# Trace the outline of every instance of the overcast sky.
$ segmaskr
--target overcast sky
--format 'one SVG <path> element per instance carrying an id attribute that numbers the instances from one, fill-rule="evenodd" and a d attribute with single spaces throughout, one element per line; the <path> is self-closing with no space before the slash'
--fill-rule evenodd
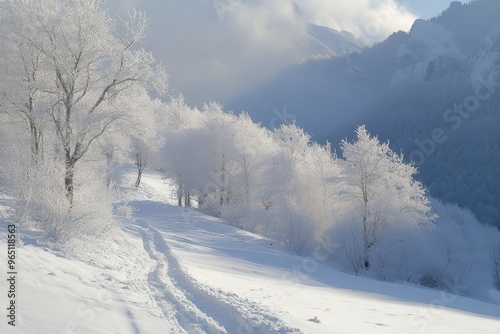
<path id="1" fill-rule="evenodd" d="M 438 14 L 450 4 L 451 0 L 107 0 L 112 15 L 121 14 L 135 7 L 147 13 L 150 19 L 144 48 L 153 52 L 155 57 L 171 69 L 171 94 L 183 93 L 191 104 L 200 106 L 205 101 L 218 101 L 223 102 L 269 78 L 285 66 L 322 53 L 321 49 L 306 36 L 305 29 L 307 24 L 312 23 L 323 25 L 334 29 L 350 31 L 365 43 L 369 44 L 383 40 L 394 31 L 401 30 L 408 31 L 416 18 L 428 18 Z"/>

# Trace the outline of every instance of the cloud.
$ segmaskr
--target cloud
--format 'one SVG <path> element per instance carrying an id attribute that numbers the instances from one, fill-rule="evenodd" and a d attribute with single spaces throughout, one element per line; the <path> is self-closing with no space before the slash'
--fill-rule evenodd
<path id="1" fill-rule="evenodd" d="M 307 36 L 306 31 L 307 24 L 312 22 L 333 28 L 351 31 L 368 44 L 382 40 L 395 30 L 409 29 L 415 17 L 393 0 L 294 0 L 170 0 L 166 1 L 154 0 L 107 0 L 113 14 L 136 7 L 149 15 L 151 24 L 147 32 L 145 48 L 150 50 L 167 65 L 174 67 L 171 85 L 186 95 L 189 102 L 200 105 L 204 101 L 212 100 L 225 101 L 269 78 L 282 68 L 292 63 L 326 52 L 324 48 Z"/>
<path id="2" fill-rule="evenodd" d="M 337 0 L 333 1 L 329 0 L 295 0 L 308 20 L 317 24 L 327 26 L 339 30 L 348 30 L 368 44 L 380 41 L 384 39 L 390 34 L 395 31 L 402 30 L 408 30 L 417 17 L 404 6 L 393 0 Z"/>

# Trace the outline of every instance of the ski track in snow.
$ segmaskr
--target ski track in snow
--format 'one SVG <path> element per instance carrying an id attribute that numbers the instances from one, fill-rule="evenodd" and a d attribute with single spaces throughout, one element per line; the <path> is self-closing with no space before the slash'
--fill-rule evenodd
<path id="1" fill-rule="evenodd" d="M 148 281 L 153 293 L 156 304 L 162 311 L 163 316 L 168 319 L 175 318 L 179 326 L 179 333 L 232 333 L 237 334 L 263 333 L 301 333 L 299 329 L 289 327 L 279 319 L 271 315 L 256 303 L 247 300 L 243 300 L 235 294 L 202 286 L 184 270 L 166 242 L 159 230 L 149 225 L 143 221 L 139 221 L 136 229 L 141 234 L 146 252 L 157 263 L 148 276 Z"/>

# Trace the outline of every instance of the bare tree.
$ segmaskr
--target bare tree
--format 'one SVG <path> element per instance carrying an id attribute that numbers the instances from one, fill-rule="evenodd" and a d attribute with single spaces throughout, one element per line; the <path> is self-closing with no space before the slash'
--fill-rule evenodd
<path id="1" fill-rule="evenodd" d="M 30 135 L 31 152 L 33 161 L 37 161 L 43 154 L 43 119 L 47 110 L 41 95 L 43 87 L 44 70 L 42 62 L 44 56 L 35 46 L 27 42 L 27 39 L 34 39 L 33 32 L 24 25 L 14 14 L 5 2 L 0 2 L 1 16 L 0 35 L 1 49 L 0 66 L 4 78 L 8 79 L 0 82 L 0 87 L 2 111 L 22 119 Z"/>
<path id="2" fill-rule="evenodd" d="M 136 121 L 132 110 L 128 110 L 126 102 L 145 89 L 154 89 L 162 94 L 166 90 L 167 74 L 163 67 L 153 68 L 154 58 L 150 53 L 136 47 L 136 43 L 143 38 L 147 20 L 143 13 L 133 12 L 128 20 L 112 21 L 102 6 L 101 0 L 74 0 L 66 1 L 48 0 L 26 3 L 5 0 L 1 2 L 2 9 L 11 16 L 11 20 L 22 23 L 29 30 L 29 34 L 13 31 L 9 34 L 19 44 L 24 46 L 11 56 L 27 59 L 23 64 L 33 64 L 32 58 L 38 61 L 30 67 L 39 72 L 43 73 L 43 77 L 27 76 L 36 83 L 44 83 L 37 86 L 35 93 L 46 103 L 50 129 L 54 133 L 57 147 L 65 166 L 64 181 L 68 202 L 73 203 L 75 166 L 89 151 L 92 145 L 109 132 L 115 131 L 119 124 Z M 40 135 L 35 121 L 35 126 L 32 130 L 36 149 Z M 25 115 L 29 115 L 31 95 L 27 94 Z M 25 50 L 29 50 L 28 58 Z"/>

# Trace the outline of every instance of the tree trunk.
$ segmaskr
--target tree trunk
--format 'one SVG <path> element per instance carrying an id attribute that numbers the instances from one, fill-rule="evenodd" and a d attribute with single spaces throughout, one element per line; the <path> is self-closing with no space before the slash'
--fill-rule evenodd
<path id="1" fill-rule="evenodd" d="M 183 190 L 183 189 L 181 185 L 180 184 L 177 191 L 177 195 L 178 205 L 180 207 L 182 207 Z"/>
<path id="2" fill-rule="evenodd" d="M 113 159 L 113 152 L 111 151 L 105 153 L 106 161 L 106 186 L 108 189 L 111 185 L 112 180 L 111 175 L 112 171 Z"/>
<path id="3" fill-rule="evenodd" d="M 143 171 L 146 166 L 146 155 L 143 153 L 141 152 L 136 154 L 136 164 L 138 168 L 138 173 L 135 185 L 136 189 L 140 184 Z"/>
<path id="4" fill-rule="evenodd" d="M 369 235 L 368 226 L 368 196 L 367 192 L 366 187 L 362 187 L 363 195 L 364 206 L 363 219 L 363 231 L 364 253 L 364 262 L 363 264 L 365 269 L 368 269 L 370 265 L 369 258 L 369 253 L 370 243 L 368 239 L 368 233 Z"/>
<path id="5" fill-rule="evenodd" d="M 29 118 L 30 127 L 31 139 L 31 148 L 32 154 L 35 159 L 38 159 L 41 154 L 41 131 L 35 120 L 31 118 Z"/>
<path id="6" fill-rule="evenodd" d="M 369 252 L 370 244 L 368 240 L 368 236 L 367 219 L 366 211 L 365 209 L 365 214 L 363 218 L 363 234 L 364 252 L 364 256 L 363 261 L 364 259 L 363 265 L 365 269 L 368 269 L 370 265 L 369 258 Z"/>
<path id="7" fill-rule="evenodd" d="M 222 156 L 222 164 L 221 168 L 220 185 L 220 195 L 219 193 L 220 199 L 220 207 L 223 207 L 226 201 L 226 188 L 225 186 L 227 181 L 226 178 L 226 167 L 225 154 L 223 151 Z"/>
<path id="8" fill-rule="evenodd" d="M 135 187 L 138 188 L 140 184 L 142 175 L 144 168 L 145 167 L 141 167 L 139 168 L 138 169 L 138 173 L 137 178 L 135 183 Z"/>
<path id="9" fill-rule="evenodd" d="M 197 196 L 197 198 L 198 208 L 202 208 L 204 206 L 206 195 L 204 192 L 202 195 Z"/>
<path id="10" fill-rule="evenodd" d="M 66 165 L 65 178 L 65 180 L 66 196 L 71 206 L 73 205 L 74 189 L 74 166 L 72 165 Z"/>

